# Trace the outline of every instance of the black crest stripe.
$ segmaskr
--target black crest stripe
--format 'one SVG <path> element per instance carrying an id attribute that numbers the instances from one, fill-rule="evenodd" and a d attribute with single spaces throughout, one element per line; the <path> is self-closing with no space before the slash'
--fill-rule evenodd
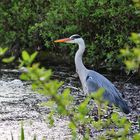
<path id="1" fill-rule="evenodd" d="M 82 38 L 78 35 L 74 35 L 70 37 L 73 39 Z"/>

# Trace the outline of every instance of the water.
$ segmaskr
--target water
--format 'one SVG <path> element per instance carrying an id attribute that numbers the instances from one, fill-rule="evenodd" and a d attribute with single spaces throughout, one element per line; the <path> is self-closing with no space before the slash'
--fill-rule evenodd
<path id="1" fill-rule="evenodd" d="M 4 69 L 6 70 L 2 70 L 2 75 L 0 79 L 0 135 L 0 140 L 7 140 L 5 139 L 11 140 L 11 133 L 15 139 L 13 140 L 18 140 L 20 133 L 21 121 L 25 122 L 24 123 L 25 135 L 26 140 L 32 140 L 35 133 L 38 140 L 42 140 L 43 136 L 47 139 L 57 139 L 55 140 L 71 139 L 70 131 L 67 126 L 68 122 L 68 119 L 56 116 L 55 121 L 55 125 L 51 129 L 49 125 L 46 121 L 47 115 L 49 112 L 49 108 L 39 106 L 39 104 L 43 102 L 49 100 L 42 95 L 36 94 L 32 91 L 30 86 L 30 82 L 21 81 L 19 78 L 19 72 L 16 70 L 8 70 Z M 134 123 L 132 128 L 134 131 L 138 131 L 138 118 L 140 115 L 140 87 L 138 84 L 126 83 L 121 79 L 119 82 L 114 81 L 114 83 L 120 90 L 128 101 L 132 111 L 127 117 L 129 119 Z M 80 83 L 78 78 L 75 72 L 69 72 L 69 70 L 62 67 L 55 69 L 53 77 L 54 79 L 58 79 L 64 81 L 65 83 L 60 90 L 60 91 L 66 88 L 71 88 L 71 93 L 75 98 L 78 103 L 83 97 L 83 93 L 80 87 Z M 109 77 L 111 76 L 106 76 Z"/>
<path id="2" fill-rule="evenodd" d="M 43 107 L 39 106 L 39 103 L 46 101 L 47 101 L 47 98 L 38 94 L 33 94 L 35 93 L 31 90 L 30 83 L 21 81 L 19 78 L 19 74 L 15 71 L 11 71 L 13 72 L 4 72 L 0 80 L 0 132 L 0 140 L 11 140 L 11 134 L 13 135 L 14 139 L 14 140 L 18 140 L 19 138 L 20 133 L 21 121 L 25 122 L 24 123 L 25 136 L 26 140 L 30 140 L 33 139 L 34 135 L 36 134 L 38 140 L 42 140 L 43 136 L 47 139 L 63 139 L 68 138 L 70 137 L 70 133 L 67 126 L 68 120 L 57 117 L 55 119 L 55 126 L 51 128 L 50 129 L 50 124 L 46 123 L 47 114 L 49 113 L 49 109 L 47 107 Z"/>

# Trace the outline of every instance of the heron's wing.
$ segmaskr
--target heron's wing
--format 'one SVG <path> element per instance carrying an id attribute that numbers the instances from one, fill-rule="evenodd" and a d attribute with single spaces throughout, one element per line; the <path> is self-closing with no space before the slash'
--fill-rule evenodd
<path id="1" fill-rule="evenodd" d="M 96 80 L 98 79 L 93 79 L 95 78 L 91 76 L 87 76 L 86 80 L 87 90 L 88 88 L 88 93 L 94 92 L 98 90 L 98 89 L 102 87 Z M 115 101 L 114 97 L 111 92 L 109 92 L 106 88 L 105 91 L 103 95 L 103 97 L 105 100 L 109 100 L 111 102 L 109 103 L 114 103 Z"/>
<path id="2" fill-rule="evenodd" d="M 96 87 L 101 88 L 102 87 L 108 92 L 111 94 L 114 94 L 114 96 L 121 96 L 121 94 L 115 86 L 106 78 L 102 75 L 96 72 L 97 71 L 92 71 L 90 69 L 87 75 L 87 79 L 86 77 L 87 81 L 88 81 L 89 78 L 91 83 L 92 82 L 95 87 L 96 84 Z"/>
<path id="3" fill-rule="evenodd" d="M 121 94 L 117 88 L 106 78 L 102 75 L 94 71 L 90 71 L 89 69 L 87 76 L 86 81 L 87 88 L 89 93 L 92 92 L 97 91 L 99 87 L 100 89 L 101 87 L 105 89 L 105 91 L 103 95 L 103 97 L 104 99 L 109 101 L 112 105 L 112 103 L 121 108 L 124 112 L 128 114 L 130 111 L 128 106 L 126 102 L 127 101 L 124 101 Z"/>
<path id="4" fill-rule="evenodd" d="M 91 76 L 87 76 L 86 80 L 86 84 L 88 91 L 88 93 L 94 92 L 98 90 L 99 88 L 98 84 L 97 84 Z"/>

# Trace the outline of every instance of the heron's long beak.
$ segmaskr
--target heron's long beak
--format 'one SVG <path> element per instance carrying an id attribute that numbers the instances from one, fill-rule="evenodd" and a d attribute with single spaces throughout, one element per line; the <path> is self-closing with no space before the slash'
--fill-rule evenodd
<path id="1" fill-rule="evenodd" d="M 53 42 L 65 42 L 73 40 L 69 38 L 65 38 L 63 39 L 56 40 Z"/>

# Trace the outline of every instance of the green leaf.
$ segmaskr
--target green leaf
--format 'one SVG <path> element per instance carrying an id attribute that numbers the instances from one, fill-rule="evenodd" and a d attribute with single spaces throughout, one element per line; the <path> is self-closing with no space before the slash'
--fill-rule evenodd
<path id="1" fill-rule="evenodd" d="M 111 116 L 112 121 L 116 123 L 117 121 L 118 123 L 119 117 L 118 113 L 113 113 Z"/>
<path id="2" fill-rule="evenodd" d="M 140 140 L 140 133 L 136 133 L 135 135 L 134 133 L 133 140 Z"/>
<path id="3" fill-rule="evenodd" d="M 72 122 L 69 123 L 69 128 L 73 130 L 76 130 L 76 127 L 74 123 Z"/>
<path id="4" fill-rule="evenodd" d="M 13 56 L 8 58 L 4 58 L 3 57 L 2 62 L 7 63 L 14 62 L 12 61 L 16 58 Z"/>
<path id="5" fill-rule="evenodd" d="M 50 100 L 51 101 L 43 102 L 40 104 L 38 105 L 42 106 L 53 107 L 55 103 L 54 101 Z"/>
<path id="6" fill-rule="evenodd" d="M 131 60 L 126 60 L 125 63 L 128 69 L 130 70 L 136 68 L 137 65 L 135 61 L 133 59 Z"/>
<path id="7" fill-rule="evenodd" d="M 0 56 L 3 56 L 5 54 L 8 49 L 9 48 L 1 48 L 0 46 Z"/>
<path id="8" fill-rule="evenodd" d="M 36 136 L 35 134 L 33 140 L 37 140 Z"/>
<path id="9" fill-rule="evenodd" d="M 39 52 L 34 52 L 30 57 L 30 62 L 33 62 L 36 57 L 38 53 Z"/>
<path id="10" fill-rule="evenodd" d="M 30 57 L 27 51 L 23 51 L 22 53 L 22 57 L 24 61 L 29 61 L 30 59 Z"/>
<path id="11" fill-rule="evenodd" d="M 54 125 L 54 118 L 53 117 L 54 113 L 55 112 L 51 111 L 48 116 L 49 123 L 51 127 Z"/>
<path id="12" fill-rule="evenodd" d="M 24 132 L 23 123 L 21 125 L 21 133 L 20 140 L 25 140 Z"/>
<path id="13" fill-rule="evenodd" d="M 140 130 L 140 116 L 138 120 L 139 126 L 139 132 Z"/>
<path id="14" fill-rule="evenodd" d="M 98 130 L 102 129 L 103 125 L 102 126 L 103 122 L 100 120 L 98 121 L 93 121 L 92 123 L 93 127 L 94 127 Z"/>
<path id="15" fill-rule="evenodd" d="M 22 73 L 20 76 L 20 79 L 25 80 L 30 80 L 27 74 L 26 73 Z"/>
<path id="16" fill-rule="evenodd" d="M 86 115 L 89 111 L 89 109 L 87 107 L 88 102 L 89 104 L 90 98 L 88 97 L 79 105 L 78 110 L 81 114 Z"/>
<path id="17" fill-rule="evenodd" d="M 103 94 L 105 90 L 104 88 L 100 88 L 97 92 L 91 94 L 91 98 L 92 96 L 95 100 L 99 101 L 103 101 Z"/>
<path id="18" fill-rule="evenodd" d="M 126 117 L 122 117 L 120 120 L 120 124 L 122 125 L 126 125 L 124 124 L 128 122 L 127 121 Z"/>

